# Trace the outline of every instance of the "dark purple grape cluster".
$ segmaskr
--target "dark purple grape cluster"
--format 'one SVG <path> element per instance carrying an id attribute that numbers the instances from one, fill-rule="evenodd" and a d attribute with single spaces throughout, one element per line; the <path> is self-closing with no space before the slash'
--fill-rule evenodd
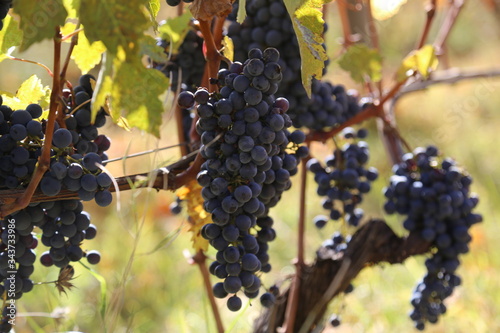
<path id="1" fill-rule="evenodd" d="M 206 62 L 202 50 L 203 40 L 194 29 L 189 29 L 183 41 L 179 47 L 176 53 L 171 53 L 169 40 L 158 40 L 157 45 L 163 48 L 170 59 L 165 63 L 152 62 L 152 67 L 164 73 L 170 80 L 171 90 L 176 92 L 179 87 L 179 83 L 182 91 L 186 90 L 190 91 L 194 91 L 200 86 L 203 75 Z"/>
<path id="2" fill-rule="evenodd" d="M 244 59 L 248 51 L 253 48 L 275 47 L 281 53 L 282 57 L 279 62 L 283 75 L 282 83 L 276 93 L 276 97 L 285 97 L 289 100 L 290 106 L 289 115 L 293 122 L 293 126 L 298 128 L 305 127 L 315 131 L 323 131 L 343 123 L 361 111 L 357 101 L 357 94 L 353 91 L 348 91 L 341 85 L 334 85 L 326 81 L 313 80 L 312 87 L 312 98 L 308 97 L 302 84 L 301 75 L 301 61 L 298 43 L 289 15 L 282 0 L 246 0 L 246 19 L 241 25 L 235 21 L 238 4 L 235 4 L 233 13 L 229 18 L 231 22 L 228 28 L 228 36 L 232 38 L 235 51 L 234 58 L 238 60 Z"/>
<path id="3" fill-rule="evenodd" d="M 417 329 L 423 330 L 427 322 L 435 323 L 446 310 L 443 301 L 452 294 L 454 288 L 460 284 L 460 278 L 455 274 L 460 262 L 458 256 L 469 251 L 468 243 L 472 240 L 468 229 L 473 225 L 482 221 L 482 215 L 472 212 L 478 203 L 478 198 L 470 192 L 472 178 L 450 158 L 440 158 L 438 149 L 432 145 L 426 148 L 416 148 L 413 153 L 405 154 L 401 163 L 394 166 L 390 184 L 384 191 L 387 201 L 384 207 L 386 212 L 390 214 L 397 213 L 406 217 L 402 225 L 411 232 L 418 232 L 424 240 L 430 242 L 434 250 L 431 257 L 426 260 L 427 274 L 417 286 L 411 300 L 414 309 L 410 315 Z"/>
<path id="4" fill-rule="evenodd" d="M 84 252 L 81 247 L 84 240 L 93 239 L 96 235 L 96 227 L 90 223 L 90 217 L 88 213 L 84 212 L 82 203 L 78 200 L 65 200 L 30 204 L 28 207 L 12 214 L 0 221 L 0 294 L 6 295 L 6 299 L 19 299 L 23 294 L 32 290 L 34 285 L 30 277 L 34 270 L 34 265 L 36 258 L 35 250 L 38 246 L 38 239 L 35 234 L 41 232 L 41 244 L 51 249 L 41 255 L 40 260 L 45 267 L 54 265 L 61 268 L 68 266 L 70 262 L 78 261 L 86 256 L 89 263 L 94 264 L 101 258 L 97 251 Z M 11 303 L 4 306 L 4 311 L 16 311 Z M 9 332 L 1 329 L 9 317 L 3 317 L 0 327 L 0 332 Z M 97 255 L 98 259 L 92 257 Z"/>
<path id="5" fill-rule="evenodd" d="M 66 93 L 66 99 L 67 105 L 65 122 L 66 128 L 61 128 L 56 121 L 53 134 L 50 167 L 49 171 L 45 173 L 40 183 L 40 189 L 46 196 L 55 196 L 64 188 L 78 193 L 79 197 L 84 201 L 95 200 L 98 205 L 105 206 L 111 204 L 112 196 L 108 189 L 112 182 L 110 177 L 99 169 L 98 164 L 104 164 L 107 157 L 105 152 L 110 146 L 110 140 L 104 135 L 99 135 L 98 128 L 104 125 L 106 121 L 106 113 L 102 110 L 98 112 L 95 122 L 91 123 L 90 101 L 92 94 L 91 80 L 95 80 L 91 75 L 85 75 L 80 78 L 80 85 L 74 88 L 73 94 Z M 24 188 L 29 184 L 38 159 L 41 154 L 47 123 L 44 119 L 40 120 L 43 111 L 41 106 L 37 104 L 30 104 L 23 110 L 13 110 L 8 106 L 0 103 L 0 189 L 11 189 Z"/>
<path id="6" fill-rule="evenodd" d="M 82 241 L 96 237 L 96 227 L 91 224 L 89 215 L 84 211 L 81 200 L 55 200 L 50 202 L 32 203 L 27 207 L 8 216 L 1 221 L 0 266 L 0 292 L 7 291 L 8 299 L 17 299 L 34 287 L 30 277 L 36 257 L 35 250 L 39 242 L 33 233 L 41 233 L 41 243 L 51 249 L 41 256 L 42 265 L 64 268 L 72 261 L 77 261 L 86 256 L 89 263 L 98 263 L 101 257 L 97 251 L 84 252 L 81 247 Z M 98 128 L 106 123 L 106 113 L 101 109 L 98 113 L 95 122 L 91 124 L 91 100 L 95 78 L 90 75 L 84 75 L 72 92 L 64 90 L 63 97 L 65 104 L 65 129 L 56 122 L 53 134 L 50 166 L 40 182 L 39 188 L 46 196 L 56 196 L 63 189 L 77 192 L 80 199 L 85 201 L 94 200 L 100 207 L 111 204 L 112 196 L 109 190 L 112 180 L 106 173 L 101 172 L 97 164 L 104 164 L 107 159 L 106 152 L 110 146 L 110 140 L 104 135 L 99 135 Z M 0 98 L 0 190 L 22 189 L 29 185 L 46 137 L 47 121 L 42 118 L 43 110 L 39 104 L 30 104 L 23 110 L 13 110 Z M 6 320 L 5 314 L 0 324 L 0 332 Z M 11 311 L 6 307 L 3 311 Z"/>
<path id="7" fill-rule="evenodd" d="M 364 141 L 357 140 L 366 136 L 366 129 L 361 129 L 357 132 L 350 128 L 346 128 L 343 132 L 344 139 L 348 142 L 343 147 L 335 149 L 334 153 L 325 160 L 326 168 L 317 159 L 312 159 L 308 161 L 308 169 L 315 174 L 314 180 L 318 184 L 317 195 L 326 197 L 322 204 L 323 208 L 330 211 L 329 218 L 333 220 L 345 219 L 348 224 L 352 226 L 357 226 L 363 216 L 363 210 L 357 206 L 362 202 L 363 195 L 369 192 L 371 188 L 371 184 L 378 176 L 378 172 L 376 168 L 372 167 L 365 168 L 369 158 L 369 151 L 368 144 Z M 319 216 L 314 219 L 315 224 L 318 228 L 322 228 L 327 223 L 328 218 L 324 216 Z"/>
<path id="8" fill-rule="evenodd" d="M 12 6 L 12 0 L 0 0 L 0 32 L 3 28 L 3 20 L 7 15 L 9 11 Z"/>
<path id="9" fill-rule="evenodd" d="M 298 161 L 308 155 L 307 147 L 299 146 L 305 139 L 305 134 L 297 130 L 291 133 L 286 129 L 292 125 L 287 113 L 289 105 L 285 98 L 275 99 L 273 95 L 281 78 L 281 70 L 279 64 L 279 52 L 271 47 L 263 51 L 256 49 L 250 51 L 248 60 L 243 63 L 237 62 L 219 71 L 217 81 L 221 92 L 210 94 L 204 89 L 199 89 L 189 99 L 188 92 L 183 93 L 182 100 L 189 104 L 197 103 L 198 122 L 196 127 L 202 142 L 201 154 L 205 160 L 197 177 L 202 189 L 205 210 L 211 214 L 213 222 L 202 227 L 202 234 L 217 251 L 216 260 L 210 267 L 211 273 L 225 281 L 214 285 L 214 296 L 221 298 L 233 293 L 226 303 L 231 311 L 240 310 L 241 300 L 236 294 L 242 289 L 248 298 L 258 297 L 261 282 L 256 273 L 270 271 L 268 243 L 276 237 L 272 218 L 268 216 L 269 209 L 278 202 L 283 192 L 291 187 L 290 177 L 296 173 Z"/>

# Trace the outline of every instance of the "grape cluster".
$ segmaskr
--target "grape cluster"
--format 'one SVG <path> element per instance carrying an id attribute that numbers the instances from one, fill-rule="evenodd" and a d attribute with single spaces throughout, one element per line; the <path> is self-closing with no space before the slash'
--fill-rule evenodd
<path id="1" fill-rule="evenodd" d="M 285 6 L 281 0 L 246 0 L 246 7 L 247 17 L 241 25 L 235 21 L 238 4 L 235 4 L 233 13 L 229 18 L 231 22 L 228 28 L 228 36 L 232 38 L 234 45 L 235 53 L 234 57 L 238 60 L 243 59 L 248 51 L 253 48 L 275 47 L 282 54 L 282 58 L 279 63 L 283 73 L 283 80 L 275 96 L 285 97 L 289 100 L 290 106 L 289 115 L 293 122 L 293 126 L 298 128 L 305 127 L 315 131 L 326 130 L 344 122 L 358 113 L 361 109 L 357 101 L 357 94 L 353 91 L 348 91 L 341 85 L 334 85 L 330 83 L 314 79 L 312 85 L 312 97 L 308 97 L 302 84 L 301 75 L 301 61 L 298 43 L 291 21 Z"/>
<path id="2" fill-rule="evenodd" d="M 172 53 L 170 49 L 170 45 L 169 41 L 159 39 L 156 44 L 163 48 L 170 59 L 165 63 L 152 62 L 152 67 L 164 73 L 170 80 L 171 89 L 175 92 L 178 88 L 180 82 L 182 90 L 195 91 L 200 84 L 202 79 L 206 62 L 202 50 L 203 40 L 194 29 L 189 29 L 183 41 L 179 47 L 176 53 Z"/>
<path id="3" fill-rule="evenodd" d="M 373 167 L 366 168 L 366 164 L 369 159 L 369 149 L 366 141 L 359 141 L 356 139 L 366 137 L 367 133 L 365 129 L 360 129 L 357 133 L 351 128 L 346 128 L 343 132 L 344 139 L 348 141 L 342 148 L 336 148 L 333 154 L 328 157 L 325 162 L 326 168 L 316 159 L 312 159 L 308 161 L 308 169 L 315 174 L 314 180 L 318 184 L 317 193 L 320 196 L 326 196 L 322 203 L 323 208 L 330 211 L 329 219 L 336 220 L 344 218 L 349 225 L 353 226 L 357 226 L 363 216 L 363 210 L 357 206 L 362 202 L 363 195 L 369 192 L 371 188 L 371 182 L 378 178 L 378 170 Z M 324 216 L 319 216 L 314 219 L 315 224 L 318 228 L 322 228 L 328 221 L 328 217 Z"/>
<path id="4" fill-rule="evenodd" d="M 460 262 L 458 256 L 469 251 L 468 243 L 472 240 L 468 229 L 474 224 L 482 221 L 482 216 L 472 212 L 478 202 L 478 198 L 470 193 L 471 177 L 450 158 L 440 158 L 438 149 L 432 145 L 426 148 L 418 148 L 412 153 L 404 155 L 401 163 L 394 166 L 394 174 L 390 180 L 390 185 L 384 190 L 387 201 L 384 207 L 386 212 L 390 214 L 396 213 L 406 216 L 402 226 L 412 232 L 418 232 L 424 240 L 430 242 L 435 250 L 430 258 L 426 259 L 427 274 L 417 286 L 411 300 L 414 309 L 410 315 L 417 329 L 423 330 L 426 322 L 433 323 L 437 322 L 439 316 L 447 310 L 442 301 L 452 294 L 454 288 L 460 284 L 460 278 L 455 274 Z"/>
<path id="5" fill-rule="evenodd" d="M 0 295 L 5 295 L 6 299 L 20 299 L 23 294 L 32 290 L 34 285 L 30 277 L 34 270 L 34 265 L 36 258 L 36 250 L 39 241 L 35 234 L 40 232 L 42 244 L 51 249 L 41 255 L 40 260 L 45 267 L 54 265 L 61 268 L 67 267 L 70 261 L 74 262 L 86 257 L 89 264 L 98 264 L 101 255 L 96 251 L 85 251 L 80 247 L 85 239 L 93 239 L 96 235 L 96 227 L 90 223 L 90 217 L 88 213 L 84 212 L 82 203 L 78 200 L 65 200 L 30 204 L 28 207 L 12 214 L 0 221 Z M 4 315 L 0 321 L 0 332 L 8 332 L 10 326 L 5 311 L 16 311 L 12 304 L 6 304 L 4 308 Z"/>
<path id="6" fill-rule="evenodd" d="M 29 278 L 34 269 L 33 265 L 36 258 L 35 249 L 39 243 L 34 233 L 41 233 L 41 243 L 51 249 L 41 255 L 40 259 L 43 265 L 64 268 L 72 261 L 78 261 L 85 256 L 90 264 L 96 264 L 100 259 L 100 254 L 96 251 L 84 251 L 81 247 L 83 240 L 96 237 L 96 227 L 90 223 L 90 217 L 83 209 L 82 200 L 86 201 L 94 199 L 99 206 L 108 206 L 113 198 L 109 190 L 112 180 L 106 173 L 102 173 L 96 164 L 104 164 L 107 157 L 105 152 L 110 146 L 110 141 L 106 136 L 98 134 L 98 128 L 105 124 L 106 118 L 104 110 L 98 112 L 95 122 L 91 123 L 90 101 L 93 93 L 92 85 L 95 78 L 90 75 L 84 75 L 73 91 L 63 91 L 64 111 L 64 128 L 56 122 L 53 135 L 49 170 L 44 174 L 40 182 L 39 188 L 46 196 L 55 196 L 64 188 L 78 193 L 80 200 L 57 200 L 40 203 L 32 203 L 27 207 L 8 216 L 0 222 L 1 231 L 0 258 L 0 294 L 6 293 L 6 299 L 17 299 L 33 288 L 33 283 Z M 0 190 L 25 188 L 30 182 L 43 146 L 47 128 L 47 120 L 43 119 L 43 110 L 39 104 L 31 104 L 22 110 L 13 110 L 0 98 Z M 8 317 L 5 311 L 16 311 L 5 306 L 4 315 L 0 321 L 0 332 L 9 331 Z"/>
<path id="7" fill-rule="evenodd" d="M 196 102 L 199 119 L 196 125 L 202 141 L 201 155 L 205 160 L 197 177 L 202 189 L 205 210 L 211 214 L 213 222 L 202 227 L 202 234 L 218 252 L 210 268 L 212 274 L 225 280 L 214 285 L 215 297 L 224 298 L 229 294 L 234 294 L 226 300 L 228 308 L 233 311 L 239 310 L 242 302 L 236 294 L 242 289 L 248 298 L 258 297 L 261 281 L 257 273 L 270 271 L 268 243 L 276 237 L 272 218 L 268 216 L 269 209 L 279 201 L 281 194 L 291 186 L 290 176 L 297 173 L 298 160 L 308 155 L 307 147 L 298 147 L 305 139 L 305 134 L 297 130 L 291 133 L 286 129 L 291 126 L 291 121 L 286 113 L 289 105 L 285 98 L 273 99 L 280 79 L 279 52 L 275 49 L 269 48 L 263 51 L 256 49 L 249 51 L 249 58 L 244 64 L 237 62 L 219 71 L 217 81 L 221 92 L 209 94 L 205 89 L 199 89 L 193 94 L 184 91 L 179 97 L 189 106 Z"/>
<path id="8" fill-rule="evenodd" d="M 0 0 L 0 32 L 3 28 L 3 20 L 7 15 L 9 10 L 12 6 L 12 0 Z"/>
<path id="9" fill-rule="evenodd" d="M 65 123 L 66 128 L 61 127 L 56 122 L 53 134 L 50 167 L 50 171 L 45 173 L 40 183 L 40 189 L 46 196 L 55 196 L 64 188 L 78 193 L 79 198 L 85 201 L 95 200 L 98 205 L 105 206 L 111 204 L 112 196 L 108 189 L 112 182 L 110 177 L 99 169 L 98 164 L 106 164 L 102 161 L 107 159 L 106 151 L 110 146 L 110 140 L 104 135 L 99 135 L 98 128 L 104 125 L 106 121 L 106 115 L 103 109 L 98 112 L 95 123 L 91 123 L 90 101 L 92 94 L 90 80 L 95 80 L 91 75 L 85 75 L 80 78 L 80 86 L 75 86 L 74 95 L 67 92 L 67 105 Z M 30 180 L 42 148 L 47 122 L 39 119 L 42 115 L 42 108 L 37 104 L 30 104 L 23 110 L 12 110 L 8 105 L 0 105 L 0 189 L 13 189 L 26 187 Z"/>

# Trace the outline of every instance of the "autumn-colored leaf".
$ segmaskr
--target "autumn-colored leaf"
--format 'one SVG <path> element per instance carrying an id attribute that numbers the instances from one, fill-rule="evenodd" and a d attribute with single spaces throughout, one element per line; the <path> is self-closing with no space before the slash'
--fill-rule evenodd
<path id="1" fill-rule="evenodd" d="M 311 86 L 313 78 L 321 79 L 324 66 L 324 62 L 328 59 L 326 52 L 323 46 L 324 41 L 323 37 L 324 27 L 324 22 L 321 9 L 324 4 L 329 2 L 329 0 L 283 0 L 289 14 L 298 40 L 301 59 L 301 69 L 302 83 L 308 96 L 311 97 Z"/>
<path id="2" fill-rule="evenodd" d="M 418 50 L 412 51 L 403 61 L 400 67 L 397 72 L 396 76 L 398 81 L 404 81 L 408 77 L 412 75 L 416 72 L 420 73 L 424 78 L 428 78 L 429 74 L 437 68 L 438 64 L 438 60 L 435 52 L 435 48 L 431 45 L 425 45 Z"/>
<path id="3" fill-rule="evenodd" d="M 187 209 L 189 217 L 188 221 L 190 225 L 189 231 L 193 233 L 191 239 L 193 243 L 193 247 L 197 253 L 199 250 L 206 251 L 208 247 L 208 241 L 201 236 L 201 229 L 204 225 L 212 222 L 210 214 L 203 209 L 203 200 L 201 193 L 202 188 L 196 180 L 192 180 L 183 187 L 176 191 L 178 197 L 187 202 Z"/>

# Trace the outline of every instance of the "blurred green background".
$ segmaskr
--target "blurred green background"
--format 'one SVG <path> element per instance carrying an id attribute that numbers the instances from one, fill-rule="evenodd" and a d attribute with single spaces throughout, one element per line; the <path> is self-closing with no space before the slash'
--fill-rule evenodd
<path id="1" fill-rule="evenodd" d="M 121 192 L 108 209 L 102 209 L 91 203 L 85 204 L 98 228 L 98 237 L 85 243 L 84 248 L 100 250 L 102 261 L 90 271 L 79 264 L 75 264 L 75 288 L 66 294 L 59 294 L 52 284 L 38 285 L 18 302 L 17 332 L 113 332 L 216 332 L 198 268 L 187 263 L 193 253 L 185 217 L 171 216 L 168 205 L 176 198 L 173 193 L 142 190 Z M 500 156 L 498 152 L 500 123 L 500 78 L 483 78 L 450 85 L 436 85 L 427 90 L 406 95 L 396 105 L 397 120 L 402 134 L 412 147 L 435 143 L 446 156 L 454 157 L 474 178 L 473 190 L 480 195 L 479 211 L 484 215 L 484 222 L 472 228 L 473 240 L 470 253 L 463 257 L 459 272 L 464 282 L 447 301 L 448 311 L 436 325 L 429 325 L 427 332 L 500 332 L 500 286 L 498 282 L 500 271 L 500 228 L 497 223 L 500 213 Z M 407 315 L 411 308 L 409 301 L 413 288 L 425 272 L 423 256 L 408 259 L 403 265 L 379 265 L 364 270 L 354 282 L 354 292 L 331 303 L 331 313 L 340 313 L 343 325 L 335 329 L 326 327 L 328 332 L 413 332 L 412 323 Z M 468 1 L 447 43 L 447 63 L 452 67 L 474 70 L 498 69 L 500 49 L 500 20 L 482 3 Z M 386 81 L 390 81 L 401 60 L 417 43 L 425 20 L 424 1 L 409 1 L 396 16 L 378 23 Z M 278 236 L 270 248 L 273 271 L 264 278 L 266 287 L 294 272 L 291 261 L 295 255 L 298 189 L 297 184 L 283 196 L 282 203 L 272 211 Z M 175 143 L 176 138 L 172 118 L 171 102 L 167 102 L 161 141 L 135 130 L 127 132 L 109 123 L 101 132 L 112 138 L 111 158 Z M 363 204 L 367 217 L 383 217 L 401 234 L 400 218 L 383 215 L 381 191 L 390 176 L 391 164 L 377 135 L 374 120 L 362 124 L 370 129 L 371 164 L 379 169 L 381 175 Z M 14 93 L 21 83 L 35 73 L 47 85 L 52 84 L 49 76 L 39 66 L 6 60 L 0 63 L 0 90 Z M 147 171 L 178 159 L 180 154 L 176 148 L 155 154 L 111 163 L 106 167 L 116 176 Z M 318 232 L 311 223 L 313 216 L 323 213 L 311 176 L 307 195 L 307 259 L 313 261 L 315 249 L 340 226 L 332 223 Z M 225 301 L 219 301 L 227 332 L 249 332 L 254 320 L 262 309 L 255 301 L 236 314 L 226 310 Z M 335 3 L 328 6 L 328 55 L 334 60 L 341 52 L 339 40 L 342 35 Z M 50 43 L 42 43 L 17 56 L 52 66 L 52 48 Z M 332 61 L 326 79 L 357 89 L 363 94 L 363 87 L 357 85 Z M 38 283 L 57 279 L 58 269 L 37 265 L 33 278 Z M 332 152 L 332 145 L 312 144 L 314 157 L 322 158 Z M 159 19 L 168 17 L 174 11 L 163 2 Z M 431 36 L 435 36 L 436 28 L 443 20 L 443 10 L 440 6 Z M 69 79 L 75 83 L 80 73 L 72 64 Z"/>

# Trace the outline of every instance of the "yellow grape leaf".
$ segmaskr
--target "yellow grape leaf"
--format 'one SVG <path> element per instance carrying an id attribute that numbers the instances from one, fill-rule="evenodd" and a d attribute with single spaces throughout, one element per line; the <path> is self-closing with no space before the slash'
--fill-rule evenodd
<path id="1" fill-rule="evenodd" d="M 238 23 L 242 24 L 245 19 L 246 15 L 246 0 L 239 0 L 238 4 L 237 21 Z"/>
<path id="2" fill-rule="evenodd" d="M 68 13 L 68 18 L 77 18 L 77 8 L 79 8 L 80 4 L 80 0 L 63 0 L 63 4 L 65 8 Z"/>
<path id="3" fill-rule="evenodd" d="M 36 75 L 32 75 L 30 78 L 23 82 L 18 90 L 14 96 L 9 96 L 7 95 L 3 97 L 4 104 L 9 105 L 13 110 L 20 109 L 24 109 L 28 105 L 32 103 L 38 103 L 41 101 L 45 102 L 39 104 L 44 108 L 48 108 L 47 99 L 50 95 L 50 89 L 48 86 L 44 87 L 43 86 L 40 79 Z"/>
<path id="4" fill-rule="evenodd" d="M 74 32 L 76 28 L 76 24 L 73 22 L 67 21 L 64 26 L 63 26 L 60 28 L 62 36 L 66 36 Z M 65 43 L 69 43 L 71 42 L 71 38 L 69 38 L 64 41 Z"/>
<path id="5" fill-rule="evenodd" d="M 73 51 L 71 57 L 75 62 L 79 69 L 81 70 L 82 74 L 86 74 L 98 64 L 100 63 L 102 55 L 106 50 L 106 48 L 102 42 L 98 41 L 90 43 L 85 34 L 85 30 L 79 33 L 78 38 L 78 42 Z"/>
<path id="6" fill-rule="evenodd" d="M 0 32 L 0 62 L 5 59 L 11 54 L 15 47 L 20 45 L 23 39 L 22 32 L 19 28 L 18 23 L 8 14 L 3 21 L 4 25 L 3 29 Z"/>
<path id="7" fill-rule="evenodd" d="M 201 193 L 202 188 L 196 180 L 192 180 L 183 187 L 176 191 L 176 195 L 187 203 L 187 209 L 189 216 L 188 220 L 190 225 L 189 231 L 193 233 L 191 239 L 193 243 L 193 247 L 196 252 L 200 250 L 205 251 L 208 249 L 209 240 L 204 239 L 201 234 L 201 229 L 204 225 L 212 222 L 210 214 L 203 209 L 203 200 Z"/>
<path id="8" fill-rule="evenodd" d="M 373 17 L 377 20 L 384 20 L 390 18 L 399 12 L 400 8 L 405 4 L 406 4 L 407 0 L 371 0 L 372 13 Z"/>
<path id="9" fill-rule="evenodd" d="M 302 83 L 308 96 L 311 97 L 311 86 L 313 78 L 321 79 L 324 66 L 324 62 L 328 59 L 323 45 L 324 41 L 323 37 L 324 27 L 324 22 L 321 9 L 323 5 L 331 0 L 284 0 L 285 5 L 293 23 L 293 27 L 298 39 L 301 59 L 301 71 Z"/>
<path id="10" fill-rule="evenodd" d="M 396 76 L 398 81 L 404 81 L 408 77 L 412 75 L 416 72 L 419 72 L 425 79 L 428 78 L 429 74 L 437 68 L 438 64 L 438 60 L 435 51 L 434 47 L 431 45 L 425 45 L 418 50 L 414 50 L 407 56 L 406 56 L 397 72 Z"/>
<path id="11" fill-rule="evenodd" d="M 222 50 L 223 56 L 230 60 L 231 61 L 233 61 L 234 57 L 234 46 L 233 42 L 231 38 L 225 35 L 222 41 L 223 48 Z"/>

